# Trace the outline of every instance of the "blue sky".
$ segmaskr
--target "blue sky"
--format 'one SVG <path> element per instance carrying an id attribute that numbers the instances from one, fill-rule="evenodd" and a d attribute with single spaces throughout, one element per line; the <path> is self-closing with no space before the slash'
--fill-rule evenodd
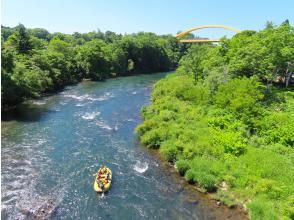
<path id="1" fill-rule="evenodd" d="M 244 0 L 240 1 L 234 0 L 149 0 L 43 0 L 2 0 L 1 15 L 1 24 L 8 26 L 15 26 L 19 23 L 23 24 L 27 27 L 40 27 L 45 28 L 51 32 L 56 32 L 71 33 L 75 31 L 82 32 L 87 32 L 99 29 L 102 31 L 110 30 L 119 33 L 131 33 L 140 31 L 153 32 L 160 34 L 175 34 L 179 30 L 185 30 L 189 28 L 207 24 L 222 24 L 243 30 L 248 29 L 257 30 L 262 29 L 267 21 L 273 21 L 276 25 L 288 18 L 293 25 L 294 21 L 294 0 Z M 218 30 L 202 30 L 194 34 L 205 37 L 218 37 L 224 35 L 230 35 L 230 31 Z"/>

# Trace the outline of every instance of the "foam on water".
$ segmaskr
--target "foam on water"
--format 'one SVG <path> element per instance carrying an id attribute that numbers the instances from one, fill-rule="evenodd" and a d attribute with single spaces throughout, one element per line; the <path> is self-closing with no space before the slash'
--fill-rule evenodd
<path id="1" fill-rule="evenodd" d="M 69 94 L 65 94 L 62 96 L 69 98 L 80 101 L 80 102 L 85 101 L 91 101 L 89 102 L 98 101 L 104 101 L 109 99 L 113 97 L 114 97 L 112 93 L 108 92 L 107 92 L 102 95 L 98 97 L 88 94 L 82 95 Z M 79 103 L 75 106 L 81 106 L 81 104 Z"/>
<path id="2" fill-rule="evenodd" d="M 99 101 L 99 98 L 97 98 L 93 97 L 88 94 L 80 96 L 71 94 L 65 94 L 64 97 L 66 97 L 74 99 L 79 101 L 83 101 L 87 100 L 92 101 Z"/>
<path id="3" fill-rule="evenodd" d="M 126 121 L 130 122 L 134 122 L 135 120 L 131 118 L 130 119 L 126 119 Z"/>
<path id="4" fill-rule="evenodd" d="M 92 113 L 86 112 L 83 116 L 82 114 L 82 118 L 86 120 L 93 120 L 96 116 L 100 115 L 100 112 L 90 112 Z"/>
<path id="5" fill-rule="evenodd" d="M 143 173 L 147 171 L 149 166 L 148 167 L 148 163 L 147 162 L 143 162 L 137 161 L 135 165 L 133 167 L 134 170 L 140 173 Z"/>
<path id="6" fill-rule="evenodd" d="M 97 125 L 102 128 L 108 130 L 113 130 L 111 127 L 104 122 L 103 121 L 100 121 L 96 122 L 96 124 Z"/>

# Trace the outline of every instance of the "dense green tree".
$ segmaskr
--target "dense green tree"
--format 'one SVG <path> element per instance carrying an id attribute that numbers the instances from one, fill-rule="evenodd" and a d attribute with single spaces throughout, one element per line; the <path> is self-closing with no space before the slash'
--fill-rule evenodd
<path id="1" fill-rule="evenodd" d="M 28 53 L 33 48 L 30 36 L 27 31 L 23 24 L 19 24 L 16 29 L 17 29 L 16 35 L 15 38 L 16 42 L 16 47 L 19 53 Z"/>
<path id="2" fill-rule="evenodd" d="M 29 29 L 28 32 L 33 36 L 39 39 L 48 40 L 52 39 L 51 38 L 51 35 L 50 34 L 46 29 L 40 28 L 32 28 L 34 29 Z"/>
<path id="3" fill-rule="evenodd" d="M 71 45 L 67 42 L 63 40 L 58 37 L 54 37 L 50 42 L 48 46 L 48 51 L 51 52 L 55 52 L 63 54 L 65 57 L 69 57 L 73 56 L 73 50 Z"/>
<path id="4" fill-rule="evenodd" d="M 111 73 L 116 75 L 120 74 L 122 75 L 126 73 L 128 71 L 127 68 L 128 63 L 127 62 L 127 52 L 124 51 L 121 46 L 120 42 L 114 42 L 116 43 L 109 44 L 105 47 L 104 48 L 105 56 L 109 58 L 110 71 Z"/>
<path id="5" fill-rule="evenodd" d="M 106 31 L 104 35 L 104 39 L 106 43 L 113 43 L 113 42 L 121 39 L 122 37 L 121 35 L 117 35 L 117 34 L 111 31 Z"/>
<path id="6" fill-rule="evenodd" d="M 2 43 L 1 54 L 1 70 L 4 71 L 4 70 L 8 72 L 12 72 L 15 65 L 14 61 L 15 57 L 14 51 L 10 49 L 5 49 Z"/>
<path id="7" fill-rule="evenodd" d="M 14 52 L 8 49 L 4 49 L 2 43 L 1 56 L 1 95 L 2 99 L 1 100 L 2 104 L 13 104 L 17 102 L 22 101 L 21 91 L 19 89 L 17 85 L 12 78 L 12 74 L 15 67 L 14 56 Z"/>
<path id="8" fill-rule="evenodd" d="M 178 69 L 179 72 L 183 74 L 189 74 L 194 76 L 195 80 L 199 80 L 204 78 L 204 65 L 201 63 L 204 61 L 208 58 L 208 52 L 211 47 L 211 45 L 205 45 L 194 44 L 193 46 L 189 48 L 188 52 L 180 61 L 180 65 Z"/>
<path id="9" fill-rule="evenodd" d="M 77 62 L 80 68 L 83 69 L 84 77 L 92 79 L 99 80 L 107 78 L 107 75 L 110 74 L 109 70 L 110 62 L 110 58 L 105 56 L 107 53 L 105 51 L 106 47 L 106 43 L 104 41 L 100 40 L 93 40 L 91 41 L 86 43 L 78 48 L 77 53 Z"/>
<path id="10" fill-rule="evenodd" d="M 160 36 L 150 33 L 142 33 L 127 35 L 123 36 L 110 31 L 102 32 L 100 30 L 87 33 L 77 33 L 71 34 L 56 33 L 50 34 L 47 30 L 40 28 L 26 29 L 22 24 L 14 28 L 2 27 L 2 73 L 2 104 L 13 105 L 27 98 L 40 96 L 44 92 L 52 92 L 69 84 L 76 83 L 84 78 L 88 78 L 94 80 L 100 80 L 115 76 L 132 74 L 137 73 L 149 73 L 173 69 L 177 64 L 179 59 L 183 53 L 179 49 L 180 47 L 175 38 L 171 36 Z"/>
<path id="11" fill-rule="evenodd" d="M 6 27 L 2 25 L 1 26 L 1 36 L 5 42 L 7 40 L 9 36 L 10 36 L 16 32 L 15 28 Z"/>

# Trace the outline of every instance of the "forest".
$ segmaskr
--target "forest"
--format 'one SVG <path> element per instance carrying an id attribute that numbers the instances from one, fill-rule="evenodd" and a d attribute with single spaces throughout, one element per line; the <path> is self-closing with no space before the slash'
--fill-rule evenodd
<path id="1" fill-rule="evenodd" d="M 108 31 L 104 33 L 99 30 L 87 33 L 80 33 L 76 32 L 72 34 L 55 33 L 51 34 L 47 30 L 40 28 L 26 28 L 24 25 L 20 24 L 13 28 L 1 26 L 1 38 L 2 46 L 1 51 L 2 66 L 1 64 L 2 76 L 1 93 L 3 106 L 12 106 L 26 99 L 39 97 L 45 93 L 51 93 L 61 89 L 68 85 L 76 83 L 84 79 L 97 80 L 103 80 L 112 77 L 136 74 L 160 72 L 172 70 L 177 66 L 179 60 L 185 51 L 187 46 L 179 43 L 172 35 L 165 35 L 159 36 L 155 34 L 151 33 L 140 32 L 136 34 L 127 34 L 123 35 Z"/>
<path id="2" fill-rule="evenodd" d="M 203 191 L 212 193 L 215 198 L 232 207 L 238 205 L 243 206 L 249 213 L 250 219 L 294 219 L 294 90 L 293 86 L 294 58 L 294 28 L 287 21 L 277 26 L 269 22 L 262 31 L 243 31 L 230 39 L 223 38 L 221 44 L 194 44 L 181 59 L 176 72 L 161 80 L 154 85 L 151 105 L 141 108 L 144 121 L 137 129 L 141 142 L 150 148 L 158 149 L 165 159 L 175 166 L 180 174 L 190 183 L 195 185 Z"/>

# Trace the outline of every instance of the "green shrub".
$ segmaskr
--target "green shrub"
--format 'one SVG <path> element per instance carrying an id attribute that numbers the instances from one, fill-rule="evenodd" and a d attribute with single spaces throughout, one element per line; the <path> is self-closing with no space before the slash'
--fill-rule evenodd
<path id="1" fill-rule="evenodd" d="M 159 115 L 160 119 L 164 121 L 167 121 L 174 120 L 176 116 L 175 117 L 175 112 L 168 110 L 162 110 Z"/>
<path id="2" fill-rule="evenodd" d="M 275 208 L 273 203 L 267 201 L 262 199 L 255 199 L 248 205 L 250 218 L 254 220 L 275 220 L 279 219 L 278 216 L 279 215 L 275 212 Z"/>
<path id="3" fill-rule="evenodd" d="M 263 92 L 264 88 L 260 82 L 258 82 L 257 78 L 253 77 L 254 78 L 248 78 L 245 77 L 241 78 L 231 79 L 228 83 L 220 85 L 218 91 L 215 96 L 215 101 L 216 105 L 222 108 L 225 108 L 235 113 L 240 113 L 251 114 L 256 108 L 258 101 L 262 100 L 263 96 Z"/>
<path id="4" fill-rule="evenodd" d="M 145 122 L 144 123 L 139 125 L 136 129 L 136 131 L 139 135 L 140 136 L 144 135 L 146 132 L 159 127 L 159 123 L 156 121 L 151 119 L 149 120 L 145 120 Z"/>
<path id="5" fill-rule="evenodd" d="M 269 198 L 277 200 L 278 199 L 280 199 L 283 193 L 283 186 L 279 186 L 277 182 L 273 180 L 266 179 L 262 179 L 258 181 L 254 188 L 255 194 L 266 194 Z"/>
<path id="6" fill-rule="evenodd" d="M 161 146 L 160 151 L 164 157 L 168 162 L 173 163 L 176 161 L 178 151 L 177 147 L 172 144 L 173 143 L 167 142 L 165 143 Z"/>
<path id="7" fill-rule="evenodd" d="M 159 148 L 162 141 L 166 139 L 166 132 L 162 129 L 158 128 L 145 132 L 140 138 L 141 142 L 147 146 L 151 148 L 159 149 L 157 148 Z"/>
<path id="8" fill-rule="evenodd" d="M 179 171 L 180 175 L 183 176 L 185 175 L 186 171 L 190 169 L 189 161 L 185 160 L 180 160 L 176 162 L 176 166 L 178 171 Z"/>
<path id="9" fill-rule="evenodd" d="M 187 170 L 185 174 L 185 178 L 188 182 L 192 184 L 195 183 L 195 173 L 192 169 L 188 169 L 190 170 Z"/>
<path id="10" fill-rule="evenodd" d="M 225 175 L 223 179 L 228 186 L 230 187 L 234 187 L 235 185 L 236 178 L 233 176 L 229 175 Z"/>
<path id="11" fill-rule="evenodd" d="M 261 123 L 262 127 L 260 134 L 264 137 L 267 144 L 274 143 L 279 143 L 286 146 L 290 147 L 294 147 L 294 137 L 293 133 L 294 129 L 294 115 L 292 115 L 288 113 L 274 112 L 270 112 Z"/>
<path id="12" fill-rule="evenodd" d="M 235 198 L 232 197 L 230 193 L 226 191 L 218 190 L 217 193 L 216 198 L 220 200 L 229 207 L 233 207 L 236 206 L 237 202 L 236 202 Z"/>
<path id="13" fill-rule="evenodd" d="M 223 147 L 225 153 L 229 153 L 236 156 L 239 156 L 245 153 L 246 149 L 246 145 L 245 140 L 240 133 L 235 131 L 236 132 L 230 131 L 225 131 L 217 129 L 216 131 L 215 129 L 214 140 L 214 145 Z"/>
<path id="14" fill-rule="evenodd" d="M 282 206 L 282 211 L 284 217 L 285 215 L 285 219 L 289 219 L 293 220 L 294 218 L 294 195 L 291 195 L 285 202 L 283 208 Z"/>
<path id="15" fill-rule="evenodd" d="M 217 178 L 213 175 L 208 173 L 202 172 L 197 172 L 195 176 L 195 182 L 196 180 L 198 184 L 207 191 L 210 192 L 215 192 L 217 188 L 216 187 Z"/>

